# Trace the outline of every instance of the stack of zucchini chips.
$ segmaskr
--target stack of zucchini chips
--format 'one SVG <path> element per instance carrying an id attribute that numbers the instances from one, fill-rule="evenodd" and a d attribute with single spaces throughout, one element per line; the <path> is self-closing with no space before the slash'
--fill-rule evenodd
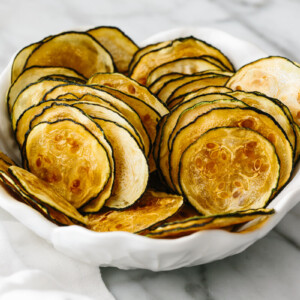
<path id="1" fill-rule="evenodd" d="M 33 207 L 45 217 L 59 225 L 80 225 L 98 232 L 125 231 L 155 238 L 175 238 L 206 229 L 218 229 L 237 231 L 244 223 L 255 219 L 253 226 L 240 232 L 250 231 L 262 225 L 275 211 L 265 207 L 288 182 L 300 151 L 299 135 L 300 113 L 300 69 L 298 65 L 282 57 L 268 57 L 246 65 L 236 72 L 227 57 L 215 47 L 193 37 L 189 37 L 166 41 L 140 48 L 117 27 L 97 27 L 84 32 L 65 32 L 48 37 L 24 48 L 16 55 L 12 66 L 11 85 L 7 93 L 7 107 L 15 137 L 21 152 L 23 169 L 2 153 L 0 157 L 0 179 L 17 199 Z"/>

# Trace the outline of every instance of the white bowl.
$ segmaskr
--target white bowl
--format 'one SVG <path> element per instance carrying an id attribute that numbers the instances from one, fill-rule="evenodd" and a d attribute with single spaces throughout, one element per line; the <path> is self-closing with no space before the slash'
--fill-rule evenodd
<path id="1" fill-rule="evenodd" d="M 218 230 L 209 230 L 200 232 L 184 237 L 172 240 L 157 240 L 124 232 L 100 233 L 91 231 L 78 226 L 59 227 L 44 219 L 38 212 L 12 198 L 0 185 L 0 206 L 38 235 L 47 240 L 53 247 L 71 257 L 95 266 L 113 266 L 124 269 L 137 268 L 142 268 L 156 271 L 169 270 L 187 266 L 191 266 L 206 263 L 239 253 L 267 234 L 300 199 L 300 184 L 299 163 L 297 164 L 292 180 L 278 196 L 270 203 L 269 207 L 274 208 L 276 212 L 263 227 L 253 232 L 241 234 Z M 207 28 L 182 28 L 160 33 L 151 37 L 140 44 L 143 45 L 173 38 L 193 35 L 217 47 L 230 58 L 236 68 L 256 59 L 266 56 L 264 52 L 253 45 L 218 30 Z M 1 120 L 0 129 L 0 149 L 17 161 L 21 161 L 18 148 L 14 140 L 6 110 L 5 97 L 10 81 L 11 62 L 0 76 L 0 116 Z"/>

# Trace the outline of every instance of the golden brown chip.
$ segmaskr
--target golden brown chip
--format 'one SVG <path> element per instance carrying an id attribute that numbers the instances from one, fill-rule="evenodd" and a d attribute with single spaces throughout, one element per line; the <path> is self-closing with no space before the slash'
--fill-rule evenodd
<path id="1" fill-rule="evenodd" d="M 272 209 L 258 209 L 256 210 L 249 210 L 237 212 L 233 214 L 212 216 L 204 217 L 203 216 L 190 218 L 185 220 L 171 223 L 166 223 L 158 227 L 147 232 L 145 232 L 148 237 L 155 238 L 176 238 L 188 235 L 197 232 L 209 229 L 221 229 L 226 228 L 230 226 L 238 224 L 242 224 L 267 215 L 271 215 L 276 212 Z"/>
<path id="2" fill-rule="evenodd" d="M 87 78 L 88 78 L 93 74 L 97 72 L 114 72 L 114 66 L 111 56 L 104 47 L 91 36 L 82 32 L 65 32 L 50 38 L 35 49 L 28 58 L 25 65 L 25 69 L 26 69 L 32 66 L 51 66 L 68 67 L 73 69 Z"/>
<path id="3" fill-rule="evenodd" d="M 139 49 L 137 45 L 123 32 L 119 28 L 113 27 L 102 26 L 98 27 L 86 31 L 91 35 L 107 49 L 111 54 L 113 58 L 115 64 L 118 71 L 122 73 L 127 73 L 129 64 L 135 52 Z"/>
<path id="4" fill-rule="evenodd" d="M 119 211 L 111 210 L 101 213 L 88 215 L 89 220 L 87 226 L 91 230 L 103 232 L 110 231 L 125 231 L 135 233 L 150 227 L 166 219 L 176 213 L 183 203 L 183 198 L 180 196 L 167 194 L 161 192 L 147 191 L 137 203 L 125 210 Z"/>

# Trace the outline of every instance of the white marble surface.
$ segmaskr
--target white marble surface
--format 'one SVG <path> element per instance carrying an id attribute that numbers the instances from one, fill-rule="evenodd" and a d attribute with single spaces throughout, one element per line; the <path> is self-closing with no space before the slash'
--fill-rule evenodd
<path id="1" fill-rule="evenodd" d="M 300 0 L 155 0 L 91 0 L 87 1 L 79 0 L 26 0 L 0 0 L 0 71 L 4 68 L 12 54 L 27 44 L 38 40 L 50 34 L 76 27 L 84 26 L 111 25 L 118 26 L 137 42 L 157 32 L 186 25 L 214 27 L 252 42 L 271 55 L 279 54 L 300 62 L 300 43 L 299 38 L 300 17 Z M 103 279 L 116 299 L 212 299 L 216 300 L 231 299 L 300 299 L 300 205 L 297 205 L 270 234 L 239 255 L 205 265 L 166 272 L 153 272 L 142 270 L 124 271 L 112 268 L 101 268 Z"/>

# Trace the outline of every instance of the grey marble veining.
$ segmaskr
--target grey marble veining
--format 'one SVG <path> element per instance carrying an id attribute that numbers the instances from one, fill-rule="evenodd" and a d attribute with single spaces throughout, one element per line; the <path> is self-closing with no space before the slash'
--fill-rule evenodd
<path id="1" fill-rule="evenodd" d="M 83 26 L 113 25 L 119 27 L 137 42 L 160 31 L 183 26 L 203 26 L 217 28 L 256 44 L 266 52 L 273 55 L 283 55 L 300 62 L 300 43 L 299 39 L 300 17 L 300 1 L 294 0 L 145 0 L 91 0 L 87 1 L 77 0 L 56 1 L 52 0 L 0 0 L 0 69 L 2 70 L 8 62 L 12 54 L 31 42 L 37 41 L 50 34 Z M 165 272 L 153 272 L 142 270 L 134 270 L 126 271 L 113 268 L 102 268 L 101 270 L 105 283 L 118 300 L 137 299 L 142 300 L 147 299 L 203 299 L 207 300 L 252 299 L 300 299 L 300 204 L 292 210 L 270 234 L 256 243 L 241 254 L 205 265 Z"/>

